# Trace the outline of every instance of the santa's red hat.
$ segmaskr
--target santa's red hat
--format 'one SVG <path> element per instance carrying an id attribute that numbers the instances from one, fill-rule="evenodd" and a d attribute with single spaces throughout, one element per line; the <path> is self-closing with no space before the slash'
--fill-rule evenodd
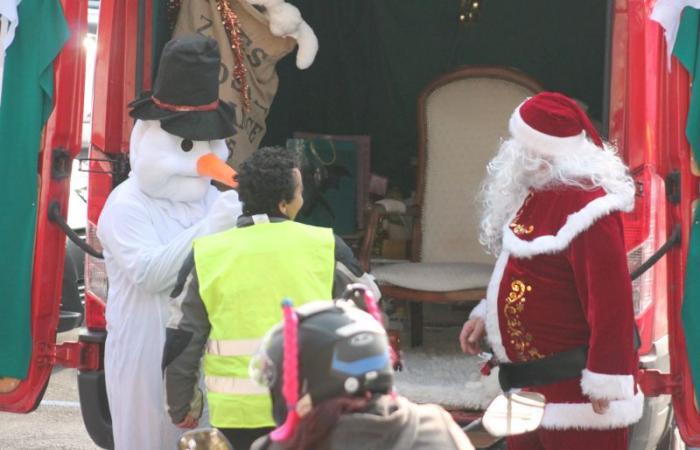
<path id="1" fill-rule="evenodd" d="M 574 100 L 562 94 L 554 92 L 543 92 L 527 99 L 517 107 L 510 119 L 509 128 L 512 137 L 522 145 L 536 151 L 557 154 L 573 149 L 585 144 L 585 138 L 590 139 L 596 146 L 603 148 L 603 143 L 601 138 L 584 111 Z"/>

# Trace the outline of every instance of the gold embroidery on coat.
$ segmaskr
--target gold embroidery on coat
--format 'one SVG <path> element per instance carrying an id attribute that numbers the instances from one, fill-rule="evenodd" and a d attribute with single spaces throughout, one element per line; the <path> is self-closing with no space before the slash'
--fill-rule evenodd
<path id="1" fill-rule="evenodd" d="M 526 235 L 532 233 L 534 230 L 534 226 L 530 225 L 531 226 L 526 226 L 521 224 L 515 223 L 511 223 L 509 226 L 515 235 Z"/>
<path id="2" fill-rule="evenodd" d="M 532 198 L 534 194 L 529 193 L 523 202 L 521 206 L 513 219 L 512 223 L 509 224 L 509 227 L 517 236 L 531 234 L 534 230 L 534 226 L 530 225 L 529 226 L 523 225 L 518 222 L 525 208 Z"/>
<path id="3" fill-rule="evenodd" d="M 506 329 L 510 338 L 510 342 L 521 361 L 537 359 L 544 357 L 532 344 L 533 336 L 529 333 L 525 331 L 520 320 L 519 315 L 525 310 L 526 297 L 526 293 L 532 291 L 532 287 L 519 280 L 516 280 L 511 283 L 511 290 L 506 299 L 504 309 L 504 314 L 506 321 Z"/>

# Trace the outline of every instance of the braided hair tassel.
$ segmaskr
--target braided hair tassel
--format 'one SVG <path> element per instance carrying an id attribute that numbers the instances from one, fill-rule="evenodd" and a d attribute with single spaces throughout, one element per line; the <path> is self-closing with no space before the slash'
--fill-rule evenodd
<path id="1" fill-rule="evenodd" d="M 378 322 L 384 327 L 383 317 L 379 308 L 378 303 L 372 291 L 368 289 L 364 289 L 364 299 L 365 307 L 368 313 Z M 394 349 L 390 344 L 389 349 L 389 353 L 392 366 L 395 366 L 398 360 L 398 355 Z"/>
<path id="2" fill-rule="evenodd" d="M 299 416 L 296 410 L 296 406 L 298 399 L 299 388 L 298 339 L 298 318 L 293 309 L 293 305 L 290 299 L 286 299 L 282 302 L 284 321 L 284 336 L 283 349 L 284 353 L 283 364 L 283 385 L 282 392 L 287 405 L 287 416 L 285 422 L 271 433 L 272 440 L 276 442 L 285 441 L 291 438 L 294 434 L 299 421 Z"/>

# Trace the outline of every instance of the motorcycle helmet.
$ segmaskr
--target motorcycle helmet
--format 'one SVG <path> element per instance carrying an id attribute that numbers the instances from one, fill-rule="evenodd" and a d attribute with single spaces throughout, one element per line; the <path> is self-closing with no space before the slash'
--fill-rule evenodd
<path id="1" fill-rule="evenodd" d="M 378 310 L 370 292 L 365 289 L 351 286 L 346 292 L 348 297 L 364 297 L 363 304 L 373 315 L 361 310 L 351 300 L 319 301 L 306 304 L 294 310 L 289 300 L 283 301 L 284 321 L 270 330 L 257 354 L 250 362 L 251 378 L 270 389 L 273 407 L 273 416 L 276 423 L 285 423 L 271 434 L 274 441 L 284 441 L 294 435 L 297 422 L 317 404 L 332 397 L 363 395 L 370 393 L 391 393 L 393 384 L 392 358 L 386 332 L 378 319 Z"/>

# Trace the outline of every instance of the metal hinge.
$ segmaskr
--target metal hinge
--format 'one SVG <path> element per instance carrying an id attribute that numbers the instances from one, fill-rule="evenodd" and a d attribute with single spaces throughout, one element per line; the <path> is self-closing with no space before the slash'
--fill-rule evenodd
<path id="1" fill-rule="evenodd" d="M 51 162 L 51 178 L 54 180 L 61 180 L 69 177 L 71 173 L 72 161 L 70 154 L 66 149 L 60 147 L 52 149 Z"/>
<path id="2" fill-rule="evenodd" d="M 98 344 L 83 342 L 65 342 L 58 344 L 53 343 L 49 344 L 43 343 L 39 345 L 39 364 L 59 365 L 64 367 L 75 368 L 82 370 L 98 370 L 100 367 L 100 360 L 99 356 L 100 348 Z"/>
<path id="3" fill-rule="evenodd" d="M 639 370 L 638 383 L 645 396 L 650 397 L 654 397 L 667 394 L 679 394 L 682 385 L 682 381 L 681 377 L 659 372 L 658 370 Z"/>
<path id="4" fill-rule="evenodd" d="M 127 178 L 130 171 L 129 155 L 122 153 L 114 153 L 105 158 L 78 158 L 79 163 L 78 170 L 82 172 L 91 173 L 108 174 L 112 176 L 113 180 L 113 186 L 115 187 Z"/>
<path id="5" fill-rule="evenodd" d="M 668 201 L 672 204 L 679 204 L 681 197 L 681 185 L 680 187 L 681 177 L 680 172 L 677 170 L 672 171 L 666 176 L 665 181 L 666 194 Z"/>

